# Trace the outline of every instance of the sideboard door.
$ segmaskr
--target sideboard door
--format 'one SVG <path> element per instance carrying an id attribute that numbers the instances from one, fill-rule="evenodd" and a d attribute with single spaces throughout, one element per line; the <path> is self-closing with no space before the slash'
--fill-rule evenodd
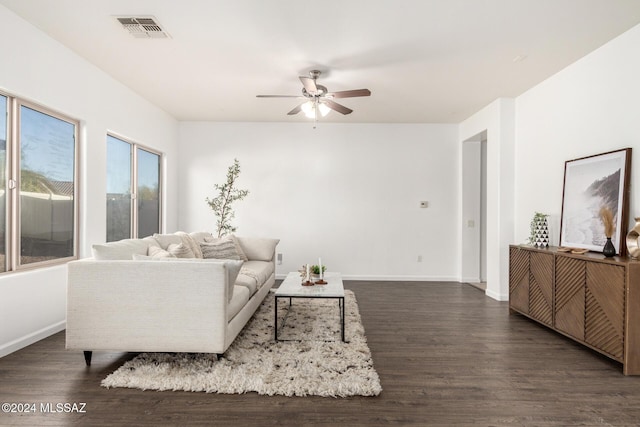
<path id="1" fill-rule="evenodd" d="M 517 248 L 511 246 L 510 251 L 509 278 L 509 291 L 510 307 L 525 314 L 529 314 L 529 257 L 530 251 Z"/>
<path id="2" fill-rule="evenodd" d="M 584 261 L 569 257 L 563 256 L 556 256 L 555 310 L 555 328 L 581 341 L 584 341 L 585 335 L 585 296 L 586 266 Z"/>
<path id="3" fill-rule="evenodd" d="M 535 319 L 549 326 L 553 326 L 553 295 L 554 273 L 554 257 L 552 254 L 539 252 L 531 252 L 530 257 L 529 299 L 529 315 Z"/>
<path id="4" fill-rule="evenodd" d="M 586 270 L 586 307 L 585 342 L 609 354 L 618 360 L 622 362 L 624 346 L 625 300 L 625 268 L 621 266 L 602 263 L 587 263 Z"/>

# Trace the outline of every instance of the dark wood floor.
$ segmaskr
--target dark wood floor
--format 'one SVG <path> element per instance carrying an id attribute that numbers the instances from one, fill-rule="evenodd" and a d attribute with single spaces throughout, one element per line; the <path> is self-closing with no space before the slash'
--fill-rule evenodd
<path id="1" fill-rule="evenodd" d="M 39 412 L 41 403 L 86 403 L 86 413 L 52 413 L 0 414 L 0 425 L 69 425 L 98 426 L 124 425 L 155 426 L 159 425 L 282 426 L 438 425 L 581 426 L 634 426 L 640 424 L 640 377 L 623 377 L 620 365 L 518 315 L 509 315 L 507 303 L 494 301 L 472 286 L 454 283 L 382 282 L 352 281 L 344 285 L 355 292 L 375 365 L 384 390 L 379 397 L 338 399 L 314 397 L 298 398 L 260 396 L 256 394 L 228 395 L 182 392 L 164 392 L 101 388 L 100 381 L 134 354 L 95 353 L 92 367 L 85 368 L 81 352 L 64 351 L 64 332 L 0 359 L 0 402 L 37 403 Z"/>

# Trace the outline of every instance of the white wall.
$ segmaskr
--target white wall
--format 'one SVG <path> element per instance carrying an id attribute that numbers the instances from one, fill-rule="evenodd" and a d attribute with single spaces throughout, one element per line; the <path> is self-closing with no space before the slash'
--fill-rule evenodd
<path id="1" fill-rule="evenodd" d="M 107 131 L 113 131 L 166 153 L 167 177 L 176 176 L 177 122 L 166 114 L 41 32 L 0 5 L 0 55 L 3 59 L 0 68 L 0 90 L 44 105 L 81 121 L 80 153 L 81 159 L 80 254 L 86 257 L 90 252 L 91 244 L 105 241 L 106 148 L 105 141 Z M 0 357 L 64 328 L 66 303 L 66 266 L 57 267 L 0 275 Z M 175 181 L 164 182 L 166 193 L 166 208 L 164 222 L 167 229 L 174 230 L 177 224 L 176 205 L 177 186 Z"/>
<path id="2" fill-rule="evenodd" d="M 558 245 L 565 161 L 627 147 L 633 147 L 629 219 L 633 223 L 633 217 L 640 215 L 640 187 L 634 186 L 640 176 L 640 46 L 640 25 L 630 30 L 517 98 L 516 132 L 517 144 L 516 154 L 515 241 L 523 243 L 529 235 L 529 223 L 535 211 L 550 213 L 551 240 L 553 245 Z"/>
<path id="3" fill-rule="evenodd" d="M 180 124 L 180 194 L 179 227 L 185 230 L 215 229 L 215 217 L 205 202 L 206 196 L 215 197 L 213 185 L 224 180 L 227 168 L 236 157 L 241 163 L 240 187 L 251 191 L 248 197 L 236 205 L 238 235 L 276 237 L 281 239 L 277 251 L 283 253 L 283 264 L 276 267 L 278 276 L 299 268 L 304 263 L 316 263 L 319 256 L 331 271 L 340 271 L 347 278 L 445 280 L 458 280 L 456 213 L 458 209 L 457 125 L 320 124 L 313 130 L 312 124 L 270 123 L 224 123 L 188 122 Z M 421 200 L 430 202 L 426 210 L 418 207 Z"/>

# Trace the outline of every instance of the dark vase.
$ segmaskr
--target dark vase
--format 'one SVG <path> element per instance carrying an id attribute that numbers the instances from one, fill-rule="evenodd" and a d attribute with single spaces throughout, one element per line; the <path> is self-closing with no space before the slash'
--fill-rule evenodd
<path id="1" fill-rule="evenodd" d="M 610 237 L 608 237 L 603 249 L 603 255 L 607 257 L 611 257 L 615 256 L 616 252 L 615 248 L 612 242 Z"/>

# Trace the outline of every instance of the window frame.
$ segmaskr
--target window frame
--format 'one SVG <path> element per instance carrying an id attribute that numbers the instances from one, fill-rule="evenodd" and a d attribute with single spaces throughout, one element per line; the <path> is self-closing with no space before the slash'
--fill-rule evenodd
<path id="1" fill-rule="evenodd" d="M 80 168 L 81 150 L 80 131 L 81 121 L 37 103 L 22 98 L 0 90 L 0 95 L 7 98 L 7 118 L 6 152 L 5 215 L 5 271 L 0 272 L 0 276 L 9 273 L 48 267 L 65 264 L 70 261 L 78 259 L 80 228 L 81 224 L 80 217 Z M 40 113 L 68 123 L 74 126 L 73 187 L 73 255 L 25 264 L 21 264 L 21 204 L 20 200 L 21 152 L 20 130 L 21 118 L 20 111 L 22 107 L 28 108 Z"/>
<path id="2" fill-rule="evenodd" d="M 164 179 L 164 153 L 158 150 L 137 142 L 131 139 L 114 132 L 108 131 L 106 134 L 105 144 L 108 138 L 111 137 L 125 143 L 129 144 L 131 158 L 130 177 L 130 217 L 131 221 L 130 226 L 130 238 L 139 238 L 138 233 L 138 228 L 139 221 L 137 204 L 138 192 L 138 149 L 145 151 L 158 156 L 158 204 L 158 224 L 159 226 L 158 233 L 164 233 L 163 217 L 164 199 L 163 183 Z M 106 221 L 105 228 L 105 240 L 108 234 L 108 221 Z M 106 207 L 106 199 L 105 201 L 105 209 Z"/>

